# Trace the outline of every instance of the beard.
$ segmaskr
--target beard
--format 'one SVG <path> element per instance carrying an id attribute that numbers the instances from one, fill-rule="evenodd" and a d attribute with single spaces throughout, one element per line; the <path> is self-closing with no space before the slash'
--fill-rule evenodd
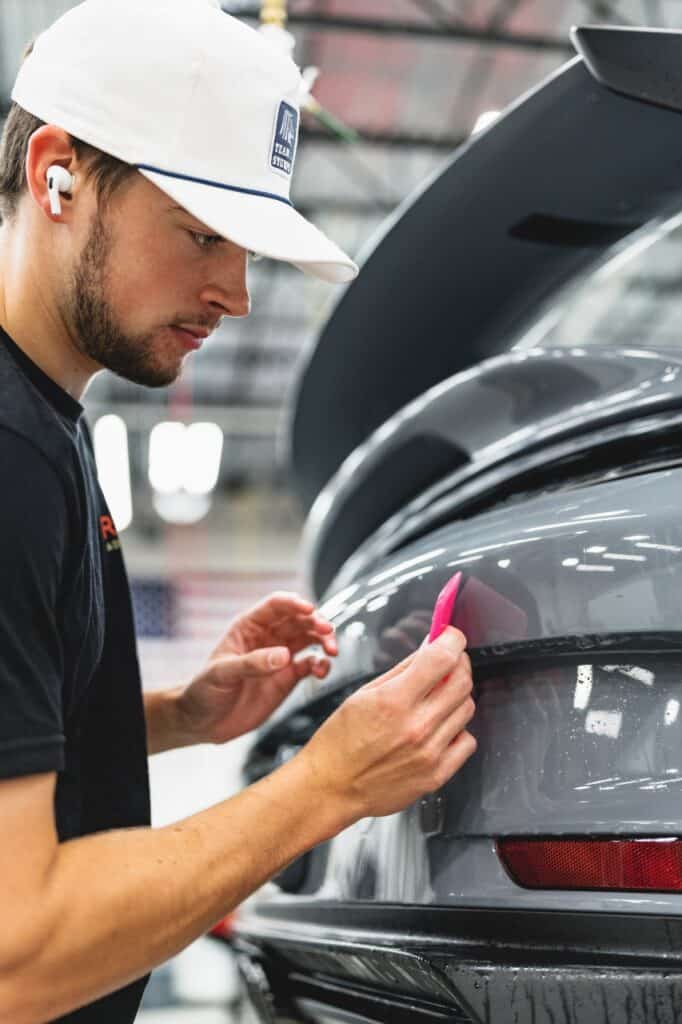
<path id="1" fill-rule="evenodd" d="M 108 265 L 111 246 L 110 235 L 99 211 L 95 215 L 89 234 L 73 273 L 67 311 L 69 322 L 73 324 L 76 341 L 82 352 L 117 375 L 134 383 L 154 388 L 168 386 L 180 375 L 181 363 L 170 365 L 155 358 L 152 333 L 134 335 L 126 333 L 118 322 L 114 311 L 106 298 Z"/>

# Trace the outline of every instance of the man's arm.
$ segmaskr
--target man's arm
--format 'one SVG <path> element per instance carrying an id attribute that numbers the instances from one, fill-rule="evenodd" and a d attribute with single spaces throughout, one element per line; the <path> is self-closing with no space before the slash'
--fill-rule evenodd
<path id="1" fill-rule="evenodd" d="M 3 883 L 3 923 L 0 944 L 0 1021 L 4 1024 L 42 1024 L 123 986 L 182 950 L 298 854 L 333 834 L 353 818 L 349 808 L 346 819 L 336 801 L 320 811 L 320 800 L 300 763 L 293 763 L 220 805 L 165 828 L 118 830 L 57 844 L 53 823 L 54 776 L 46 775 L 0 783 L 0 816 L 6 825 L 5 805 L 12 801 L 20 815 L 15 822 L 16 861 L 10 866 L 11 892 L 7 873 Z"/>
<path id="2" fill-rule="evenodd" d="M 197 742 L 190 732 L 181 709 L 180 699 L 184 691 L 184 687 L 154 691 L 147 691 L 143 694 L 147 741 L 147 746 L 149 755 L 190 745 Z"/>
<path id="3" fill-rule="evenodd" d="M 391 813 L 445 783 L 475 749 L 474 739 L 464 730 L 473 713 L 470 669 L 461 634 L 450 629 L 436 642 L 351 696 L 291 761 L 231 799 L 166 828 L 118 830 L 58 844 L 53 818 L 54 774 L 0 782 L 0 868 L 4 925 L 0 932 L 0 1023 L 5 1024 L 40 1024 L 125 985 L 184 948 L 294 858 L 363 816 Z M 450 673 L 447 685 L 435 685 Z"/>

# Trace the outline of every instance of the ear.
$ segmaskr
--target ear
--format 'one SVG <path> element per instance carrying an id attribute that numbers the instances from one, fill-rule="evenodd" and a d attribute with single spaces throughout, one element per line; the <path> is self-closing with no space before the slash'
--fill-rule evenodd
<path id="1" fill-rule="evenodd" d="M 62 212 L 59 216 L 52 213 L 48 192 L 47 177 L 48 168 L 54 164 L 62 166 L 73 173 L 76 160 L 75 153 L 69 135 L 63 129 L 47 124 L 36 130 L 30 138 L 27 151 L 25 168 L 28 191 L 34 202 L 48 219 L 54 222 L 68 222 L 71 216 L 70 195 L 62 192 Z"/>

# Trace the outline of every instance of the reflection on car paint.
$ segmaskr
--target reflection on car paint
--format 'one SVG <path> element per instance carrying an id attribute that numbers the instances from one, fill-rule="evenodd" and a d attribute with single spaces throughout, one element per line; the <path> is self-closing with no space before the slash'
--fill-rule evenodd
<path id="1" fill-rule="evenodd" d="M 450 508 L 449 520 L 456 517 L 458 508 L 478 495 L 506 486 L 517 493 L 525 462 L 536 470 L 563 458 L 573 458 L 584 446 L 588 452 L 627 435 L 664 429 L 670 416 L 678 418 L 682 392 L 680 355 L 596 347 L 589 349 L 538 349 L 495 357 L 440 384 L 402 410 L 349 457 L 317 499 L 306 525 L 304 552 L 309 576 L 327 585 L 342 565 L 337 587 L 378 561 L 382 565 L 387 552 L 417 529 L 422 533 L 439 514 L 441 504 Z M 394 449 L 399 450 L 411 437 L 435 437 L 453 446 L 452 469 L 416 496 L 386 511 L 381 523 L 373 523 L 354 506 L 355 496 L 369 493 L 376 471 Z"/>
<path id="2" fill-rule="evenodd" d="M 496 860 L 491 837 L 503 834 L 648 834 L 674 834 L 682 829 L 679 793 L 682 776 L 682 682 L 677 671 L 681 653 L 682 527 L 678 513 L 682 470 L 669 470 L 526 500 L 522 517 L 499 510 L 453 525 L 404 550 L 379 572 L 359 579 L 322 605 L 337 627 L 339 654 L 328 678 L 293 693 L 277 718 L 284 725 L 298 709 L 362 684 L 417 649 L 428 633 L 432 602 L 456 565 L 464 575 L 452 622 L 468 635 L 474 670 L 477 711 L 471 727 L 480 742 L 477 754 L 443 790 L 397 815 L 359 823 L 309 857 L 319 879 L 316 896 L 336 900 L 387 900 L 410 903 L 548 905 L 548 894 L 518 893 Z M 589 894 L 584 906 L 633 906 L 628 894 Z M 646 895 L 637 907 L 652 907 L 658 897 Z M 554 894 L 556 906 L 567 905 L 565 894 Z"/>
<path id="3" fill-rule="evenodd" d="M 502 509 L 448 527 L 407 549 L 383 572 L 355 582 L 343 600 L 333 594 L 321 607 L 333 620 L 342 641 L 349 627 L 365 626 L 365 642 L 376 650 L 378 668 L 383 664 L 382 643 L 417 614 L 428 615 L 432 601 L 455 567 L 464 570 L 461 596 L 458 601 L 453 624 L 467 626 L 473 637 L 469 647 L 483 647 L 529 639 L 651 630 L 680 630 L 682 582 L 682 525 L 677 514 L 682 480 L 681 470 L 669 470 L 554 495 L 539 496 L 524 503 L 522 515 Z M 428 629 L 420 636 L 404 634 L 403 656 L 418 646 Z M 346 674 L 343 658 L 323 685 L 331 687 Z M 414 564 L 425 552 L 429 556 L 426 564 Z M 649 493 L 656 488 L 656 506 L 651 505 Z M 389 642 L 387 654 L 397 653 Z"/>

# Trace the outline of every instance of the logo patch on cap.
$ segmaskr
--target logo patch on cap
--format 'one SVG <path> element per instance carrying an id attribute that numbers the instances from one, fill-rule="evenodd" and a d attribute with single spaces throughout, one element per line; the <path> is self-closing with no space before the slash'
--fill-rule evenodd
<path id="1" fill-rule="evenodd" d="M 282 100 L 277 113 L 270 159 L 270 163 L 273 170 L 287 177 L 291 176 L 293 168 L 297 142 L 299 113 L 294 107 Z"/>

